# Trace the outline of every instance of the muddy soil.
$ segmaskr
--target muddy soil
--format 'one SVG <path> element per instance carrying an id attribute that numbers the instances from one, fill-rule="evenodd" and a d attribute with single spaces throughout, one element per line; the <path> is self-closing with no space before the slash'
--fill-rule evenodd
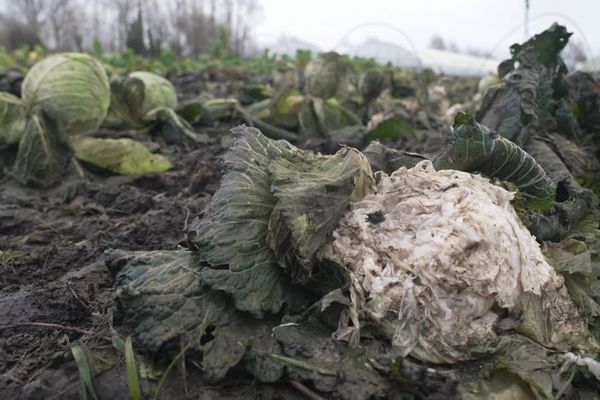
<path id="1" fill-rule="evenodd" d="M 123 355 L 112 346 L 110 324 L 120 333 L 126 336 L 128 327 L 120 325 L 114 303 L 114 279 L 104 263 L 104 254 L 111 249 L 136 250 L 174 249 L 183 244 L 185 226 L 201 212 L 218 186 L 220 176 L 219 159 L 231 140 L 222 140 L 220 145 L 198 146 L 186 144 L 166 149 L 175 167 L 166 173 L 132 177 L 98 175 L 89 172 L 83 180 L 74 169 L 62 185 L 47 192 L 20 186 L 6 177 L 0 180 L 0 399 L 79 399 L 84 391 L 71 351 L 72 344 L 84 343 L 100 361 L 101 368 L 95 379 L 96 390 L 101 399 L 129 399 Z M 221 387 L 202 383 L 199 369 L 177 367 L 169 374 L 160 399 L 198 398 L 207 399 L 302 399 L 306 397 L 290 383 L 281 385 L 260 385 L 242 372 L 234 372 Z M 301 147 L 325 153 L 334 153 L 340 145 L 326 140 L 305 142 Z M 171 360 L 154 359 L 137 351 L 138 361 L 145 366 L 157 365 L 164 370 Z M 147 393 L 154 393 L 159 377 L 147 372 L 141 388 Z M 437 139 L 429 146 L 407 149 L 427 153 L 437 153 L 442 141 Z"/>
<path id="2" fill-rule="evenodd" d="M 196 148 L 181 146 L 170 156 L 176 167 L 166 173 L 132 178 L 91 176 L 86 179 L 68 179 L 61 187 L 45 192 L 23 188 L 5 178 L 0 188 L 0 399 L 79 398 L 81 386 L 70 349 L 72 344 L 82 342 L 107 361 L 107 369 L 95 379 L 100 398 L 128 398 L 126 379 L 121 355 L 111 346 L 109 323 L 114 304 L 113 278 L 104 263 L 104 252 L 112 248 L 131 250 L 175 249 L 182 240 L 184 228 L 191 219 L 200 213 L 216 189 L 220 175 L 216 160 L 223 149 L 219 146 Z M 168 381 L 162 398 L 182 398 L 181 393 L 170 388 L 181 388 L 181 374 L 174 373 L 175 379 Z M 255 386 L 241 381 L 239 390 L 233 387 L 218 391 L 225 398 L 242 390 L 261 390 Z M 208 399 L 212 388 L 190 386 L 187 390 L 191 397 L 198 398 L 201 389 Z M 199 382 L 189 370 L 189 382 Z M 115 321 L 116 330 L 126 331 Z"/>

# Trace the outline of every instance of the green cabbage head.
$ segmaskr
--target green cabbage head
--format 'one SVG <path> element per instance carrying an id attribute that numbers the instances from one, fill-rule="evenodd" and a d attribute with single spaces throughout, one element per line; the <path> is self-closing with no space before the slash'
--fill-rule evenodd
<path id="1" fill-rule="evenodd" d="M 177 98 L 175 89 L 171 83 L 166 79 L 158 75 L 148 72 L 138 71 L 140 72 L 133 72 L 128 76 L 132 79 L 138 79 L 142 81 L 145 87 L 144 98 L 141 107 L 143 115 L 146 115 L 155 109 L 164 107 L 173 109 L 178 105 Z"/>
<path id="2" fill-rule="evenodd" d="M 128 125 L 137 128 L 141 128 L 156 120 L 160 113 L 165 111 L 174 109 L 178 105 L 176 91 L 172 84 L 166 79 L 153 73 L 140 71 L 131 73 L 125 77 L 120 77 L 113 79 L 111 83 L 112 97 L 111 109 Z"/>
<path id="3" fill-rule="evenodd" d="M 87 54 L 77 53 L 64 53 L 51 56 L 34 65 L 25 78 L 22 89 L 22 98 L 29 113 L 39 108 L 49 117 L 55 120 L 60 128 L 69 136 L 96 130 L 104 119 L 107 113 L 110 102 L 110 86 L 105 70 L 97 60 Z"/>
<path id="4" fill-rule="evenodd" d="M 25 128 L 26 120 L 26 109 L 21 99 L 9 93 L 4 92 L 0 92 L 0 148 L 9 145 L 17 144 Z"/>

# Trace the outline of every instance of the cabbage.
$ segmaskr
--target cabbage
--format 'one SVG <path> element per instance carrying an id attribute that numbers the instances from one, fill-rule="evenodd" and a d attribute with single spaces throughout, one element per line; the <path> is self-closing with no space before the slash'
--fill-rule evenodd
<path id="1" fill-rule="evenodd" d="M 367 103 L 376 98 L 380 95 L 384 88 L 385 84 L 385 78 L 382 72 L 375 69 L 371 69 L 362 74 L 359 80 L 358 88 L 361 95 Z"/>
<path id="2" fill-rule="evenodd" d="M 166 79 L 153 73 L 140 71 L 129 74 L 130 79 L 138 79 L 142 81 L 144 85 L 144 95 L 140 110 L 143 115 L 147 115 L 157 108 L 163 107 L 172 109 L 176 107 L 178 103 L 175 89 L 171 83 Z"/>
<path id="3" fill-rule="evenodd" d="M 160 126 L 163 136 L 169 136 L 169 141 L 184 136 L 198 143 L 206 143 L 210 140 L 206 135 L 198 134 L 188 122 L 174 111 L 178 104 L 176 90 L 168 80 L 155 74 L 148 72 L 139 71 L 131 73 L 127 76 L 117 77 L 111 80 L 111 96 L 110 115 L 115 120 L 119 119 L 128 126 L 137 129 L 141 129 L 156 126 Z"/>
<path id="4" fill-rule="evenodd" d="M 22 87 L 22 97 L 29 113 L 38 108 L 42 109 L 46 115 L 56 121 L 60 129 L 69 135 L 73 135 L 93 131 L 97 129 L 106 116 L 110 101 L 110 88 L 106 72 L 100 63 L 92 57 L 86 54 L 76 53 L 64 53 L 51 56 L 34 65 L 25 78 Z"/>
<path id="5" fill-rule="evenodd" d="M 280 93 L 297 87 L 299 82 L 298 72 L 294 64 L 284 61 L 280 61 L 277 65 L 273 72 L 273 86 L 276 92 Z"/>
<path id="6" fill-rule="evenodd" d="M 345 80 L 347 70 L 347 66 L 342 56 L 334 52 L 325 53 L 314 59 L 308 64 L 305 70 L 306 89 L 308 94 L 311 96 L 327 99 L 335 96 Z"/>
<path id="7" fill-rule="evenodd" d="M 16 144 L 24 131 L 26 122 L 26 110 L 22 101 L 17 97 L 11 94 L 3 92 L 0 92 L 0 148 L 6 145 Z"/>
<path id="8" fill-rule="evenodd" d="M 524 227 L 510 204 L 513 194 L 484 178 L 455 170 L 436 171 L 428 160 L 414 164 L 414 156 L 394 153 L 382 155 L 388 161 L 412 164 L 391 174 L 373 173 L 362 153 L 346 146 L 333 155 L 325 156 L 296 148 L 287 142 L 270 140 L 253 128 L 235 128 L 236 140 L 223 159 L 223 180 L 201 217 L 195 218 L 187 228 L 188 251 L 112 252 L 106 259 L 107 266 L 116 275 L 117 301 L 140 346 L 156 353 L 188 342 L 197 355 L 206 381 L 221 381 L 233 367 L 243 369 L 261 383 L 272 383 L 290 375 L 309 382 L 332 398 L 351 399 L 388 398 L 427 379 L 428 394 L 431 382 L 457 382 L 460 393 L 474 394 L 498 391 L 485 383 L 502 379 L 498 372 L 511 374 L 507 385 L 518 384 L 543 398 L 553 398 L 552 382 L 565 378 L 565 360 L 583 367 L 569 374 L 594 372 L 598 364 L 589 357 L 556 354 L 567 350 L 591 355 L 598 350 L 591 321 L 599 314 L 594 253 L 600 236 L 597 225 L 582 228 L 571 240 L 551 249 L 553 262 L 548 263 L 534 237 Z M 196 339 L 206 332 L 212 335 L 207 345 Z M 507 393 L 521 399 L 523 392 L 512 388 Z M 360 346 L 346 346 L 334 337 Z"/>
<path id="9" fill-rule="evenodd" d="M 64 130 L 60 129 L 56 121 L 46 115 L 43 111 L 38 109 L 35 113 L 28 118 L 24 131 L 19 140 L 19 147 L 15 161 L 10 173 L 17 181 L 24 185 L 29 185 L 42 188 L 47 188 L 59 182 L 67 170 L 72 156 L 68 141 L 68 137 Z"/>
<path id="10" fill-rule="evenodd" d="M 125 123 L 135 128 L 142 128 L 146 126 L 157 119 L 157 113 L 161 111 L 174 109 L 178 103 L 175 89 L 171 83 L 164 78 L 152 73 L 140 71 L 131 73 L 126 77 L 119 77 L 112 80 L 111 85 L 112 96 L 111 103 L 111 110 L 121 117 Z"/>
<path id="11" fill-rule="evenodd" d="M 346 336 L 369 320 L 378 325 L 403 356 L 410 355 L 424 361 L 436 363 L 452 363 L 474 358 L 469 349 L 476 345 L 487 346 L 496 339 L 501 320 L 508 317 L 518 321 L 517 331 L 546 346 L 566 351 L 572 347 L 596 349 L 596 344 L 564 285 L 564 281 L 546 261 L 538 243 L 522 224 L 510 203 L 513 194 L 481 177 L 456 170 L 436 171 L 428 159 L 409 169 L 402 167 L 389 176 L 381 173 L 377 191 L 352 204 L 333 233 L 334 241 L 326 246 L 325 257 L 349 270 L 352 281 L 351 296 L 356 318 L 352 325 L 339 327 Z"/>

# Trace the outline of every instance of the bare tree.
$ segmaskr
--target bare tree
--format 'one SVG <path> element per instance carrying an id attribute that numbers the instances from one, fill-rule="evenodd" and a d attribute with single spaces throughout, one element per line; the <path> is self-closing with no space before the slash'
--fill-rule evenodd
<path id="1" fill-rule="evenodd" d="M 99 0 L 92 2 L 85 0 L 10 0 L 5 0 L 16 23 L 4 23 L 0 30 L 0 44 L 7 44 L 9 35 L 14 46 L 17 35 L 2 34 L 11 26 L 15 32 L 19 31 L 28 42 L 40 42 L 34 38 L 44 37 L 44 46 L 57 50 L 75 50 L 92 49 L 97 41 L 105 49 L 123 50 L 127 47 L 133 47 L 135 51 L 157 56 L 167 47 L 181 55 L 196 56 L 210 53 L 215 46 L 220 49 L 217 53 L 221 55 L 231 52 L 239 54 L 244 53 L 251 38 L 252 29 L 261 10 L 258 0 L 174 0 L 167 2 L 156 0 Z M 24 29 L 32 33 L 25 36 Z"/>
<path id="2" fill-rule="evenodd" d="M 148 54 L 155 56 L 159 55 L 168 41 L 168 30 L 165 23 L 165 19 L 166 11 L 162 10 L 158 1 L 159 0 L 146 0 L 146 5 L 144 9 L 145 13 L 145 18 L 147 42 L 147 48 Z"/>
<path id="3" fill-rule="evenodd" d="M 47 22 L 52 41 L 48 45 L 56 49 L 67 50 L 77 46 L 77 41 L 79 27 L 74 16 L 73 8 L 74 4 L 72 0 L 46 0 L 44 11 L 44 17 Z"/>
<path id="4" fill-rule="evenodd" d="M 232 34 L 232 51 L 238 54 L 245 54 L 247 45 L 249 40 L 252 27 L 255 26 L 256 18 L 260 18 L 261 8 L 259 3 L 255 0 L 236 0 L 235 20 L 230 27 Z"/>
<path id="5" fill-rule="evenodd" d="M 125 48 L 126 44 L 127 35 L 129 27 L 129 18 L 134 9 L 134 0 L 111 0 L 112 4 L 116 11 L 116 23 L 114 27 L 117 37 L 115 46 L 117 50 L 122 50 Z"/>
<path id="6" fill-rule="evenodd" d="M 37 44 L 41 44 L 41 40 L 39 34 L 35 32 L 25 23 L 18 21 L 13 18 L 9 18 L 2 16 L 0 19 L 0 44 L 9 50 L 13 50 L 27 46 L 33 46 Z"/>
<path id="7" fill-rule="evenodd" d="M 40 33 L 40 28 L 44 6 L 44 0 L 16 0 L 9 3 L 12 8 L 19 14 L 16 15 L 21 15 L 24 17 L 25 21 L 33 31 Z"/>

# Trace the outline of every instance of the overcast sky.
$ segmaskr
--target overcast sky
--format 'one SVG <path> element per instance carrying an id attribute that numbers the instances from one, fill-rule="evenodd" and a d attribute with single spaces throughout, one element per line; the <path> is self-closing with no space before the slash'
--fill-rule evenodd
<path id="1" fill-rule="evenodd" d="M 524 38 L 524 0 L 259 0 L 263 7 L 263 15 L 255 31 L 257 40 L 261 43 L 272 42 L 281 35 L 293 36 L 312 43 L 325 50 L 335 49 L 345 36 L 350 43 L 358 43 L 368 37 L 376 37 L 410 48 L 409 44 L 403 35 L 389 28 L 370 26 L 357 29 L 348 35 L 354 28 L 366 23 L 377 23 L 390 25 L 404 32 L 417 48 L 426 47 L 432 35 L 439 34 L 448 41 L 454 41 L 461 49 L 474 48 L 491 50 L 495 48 L 498 58 L 507 55 L 509 45 Z M 596 56 L 600 55 L 600 0 L 530 0 L 530 17 L 529 30 L 532 34 L 547 28 L 554 21 L 565 24 L 570 32 L 574 32 L 573 39 L 590 43 L 586 52 Z"/>

